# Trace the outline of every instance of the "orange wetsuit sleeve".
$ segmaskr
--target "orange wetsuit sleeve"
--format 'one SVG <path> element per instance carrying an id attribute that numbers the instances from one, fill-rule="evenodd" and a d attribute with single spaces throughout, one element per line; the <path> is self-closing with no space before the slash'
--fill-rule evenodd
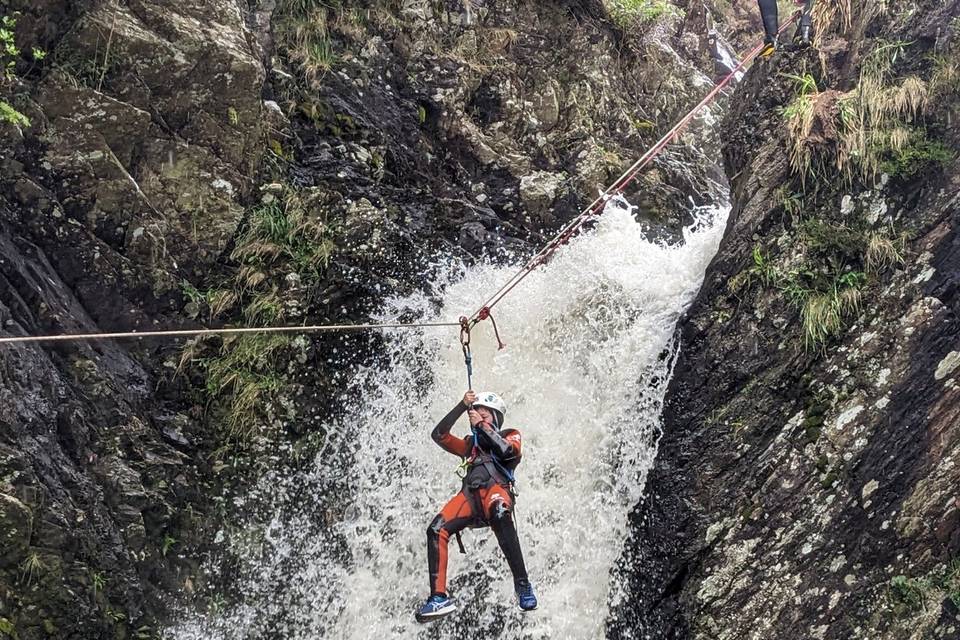
<path id="1" fill-rule="evenodd" d="M 520 432 L 513 429 L 508 429 L 502 432 L 502 435 L 510 446 L 512 452 L 512 456 L 508 456 L 507 459 L 513 458 L 518 459 L 522 456 L 522 441 Z"/>
<path id="2" fill-rule="evenodd" d="M 445 450 L 456 455 L 463 457 L 469 456 L 472 448 L 472 437 L 459 438 L 451 434 L 449 431 L 462 414 L 466 412 L 467 408 L 461 401 L 436 425 L 431 435 L 433 440 Z"/>

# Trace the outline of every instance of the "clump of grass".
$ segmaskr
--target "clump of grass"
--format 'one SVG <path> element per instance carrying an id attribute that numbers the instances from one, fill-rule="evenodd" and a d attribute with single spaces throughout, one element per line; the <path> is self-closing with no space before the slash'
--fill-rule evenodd
<path id="1" fill-rule="evenodd" d="M 861 287 L 867 280 L 862 272 L 850 272 L 835 279 L 833 286 L 827 291 L 808 291 L 803 295 L 793 294 L 799 303 L 802 299 L 801 314 L 805 348 L 810 349 L 819 348 L 832 336 L 839 332 L 844 325 L 844 317 L 859 311 L 862 299 Z"/>
<path id="2" fill-rule="evenodd" d="M 247 324 L 258 325 L 265 325 L 277 322 L 282 319 L 284 312 L 283 303 L 278 290 L 276 287 L 265 293 L 261 293 L 254 297 L 250 303 L 246 305 L 243 311 L 244 317 Z"/>
<path id="3" fill-rule="evenodd" d="M 199 360 L 199 364 L 206 377 L 206 393 L 220 419 L 221 430 L 227 440 L 240 445 L 251 443 L 267 423 L 268 408 L 275 395 L 286 386 L 285 378 L 277 369 L 279 357 L 291 340 L 290 336 L 273 334 L 227 336 L 213 355 Z"/>
<path id="4" fill-rule="evenodd" d="M 355 32 L 359 29 L 355 19 L 362 14 L 355 11 L 347 11 L 337 2 L 328 2 L 321 0 L 283 0 L 278 6 L 275 26 L 282 52 L 294 62 L 298 64 L 305 78 L 312 83 L 320 81 L 338 62 L 334 38 L 334 30 L 346 28 Z"/>
<path id="5" fill-rule="evenodd" d="M 299 194 L 291 189 L 284 188 L 281 193 L 274 195 L 251 210 L 245 232 L 239 237 L 231 257 L 241 265 L 237 280 L 241 293 L 255 290 L 267 280 L 266 272 L 279 263 L 289 264 L 307 279 L 314 279 L 327 267 L 335 247 L 331 231 L 322 212 L 307 204 Z"/>
<path id="6" fill-rule="evenodd" d="M 944 144 L 928 140 L 919 117 L 931 107 L 931 84 L 914 75 L 896 80 L 892 69 L 909 45 L 902 42 L 881 42 L 864 60 L 857 85 L 851 92 L 818 91 L 810 76 L 789 76 L 797 82 L 797 98 L 782 111 L 790 136 L 790 160 L 792 169 L 805 180 L 807 176 L 837 168 L 850 184 L 856 179 L 874 180 L 880 172 L 910 178 L 933 164 L 943 164 L 954 157 Z"/>
<path id="7" fill-rule="evenodd" d="M 791 216 L 798 217 L 804 211 L 804 206 L 803 194 L 795 192 L 784 186 L 777 188 L 775 194 L 775 198 L 784 211 Z"/>
<path id="8" fill-rule="evenodd" d="M 339 0 L 281 0 L 277 3 L 276 10 L 277 14 L 281 17 L 297 19 L 306 19 L 320 11 L 338 8 L 340 4 Z"/>
<path id="9" fill-rule="evenodd" d="M 851 0 L 833 0 L 828 2 L 819 2 L 815 3 L 812 16 L 813 24 L 817 26 L 814 36 L 814 45 L 819 48 L 823 35 L 830 33 L 846 33 L 852 28 L 855 16 Z"/>
<path id="10" fill-rule="evenodd" d="M 607 0 L 606 4 L 611 17 L 618 26 L 624 29 L 653 22 L 667 16 L 682 15 L 682 10 L 666 0 Z"/>
<path id="11" fill-rule="evenodd" d="M 783 74 L 788 78 L 794 81 L 796 96 L 790 104 L 783 108 L 782 115 L 786 122 L 791 142 L 789 157 L 791 165 L 798 174 L 803 178 L 810 173 L 813 155 L 809 149 L 811 137 L 824 96 L 831 94 L 820 94 L 815 78 L 809 74 L 798 76 L 790 74 Z"/>
<path id="12" fill-rule="evenodd" d="M 20 578 L 25 587 L 29 587 L 37 582 L 42 573 L 49 569 L 37 552 L 30 552 L 20 564 Z"/>
<path id="13" fill-rule="evenodd" d="M 874 273 L 879 273 L 904 263 L 905 237 L 894 238 L 886 231 L 872 232 L 868 238 L 864 257 L 864 261 L 867 271 Z"/>
<path id="14" fill-rule="evenodd" d="M 801 263 L 789 271 L 777 267 L 773 259 L 757 245 L 753 248 L 751 266 L 729 280 L 728 288 L 736 295 L 756 282 L 765 287 L 777 289 L 791 305 L 799 309 L 804 347 L 809 350 L 821 349 L 830 338 L 842 330 L 848 317 L 857 313 L 861 307 L 864 288 L 868 280 L 866 272 L 851 266 L 865 263 L 869 243 L 863 232 L 817 220 L 806 220 L 798 226 L 801 243 Z M 870 268 L 881 269 L 902 259 L 901 250 L 884 234 L 879 232 L 872 236 L 875 245 L 870 256 Z"/>
<path id="15" fill-rule="evenodd" d="M 781 277 L 770 256 L 764 252 L 758 243 L 752 250 L 752 265 L 740 273 L 732 277 L 728 283 L 729 290 L 735 294 L 750 288 L 756 281 L 766 287 L 778 285 Z"/>
<path id="16" fill-rule="evenodd" d="M 778 274 L 772 262 L 767 255 L 763 253 L 759 245 L 755 245 L 752 253 L 753 263 L 750 272 L 753 276 L 757 277 L 764 286 L 769 286 L 776 283 L 778 278 Z"/>
<path id="17" fill-rule="evenodd" d="M 314 80 L 320 78 L 333 68 L 337 60 L 332 42 L 328 37 L 317 35 L 303 44 L 302 50 L 298 51 L 298 56 L 301 60 L 305 74 L 309 79 Z"/>
<path id="18" fill-rule="evenodd" d="M 865 178 L 874 178 L 883 168 L 884 158 L 902 151 L 914 136 L 911 124 L 929 104 L 928 84 L 916 76 L 909 76 L 898 83 L 893 80 L 892 70 L 899 57 L 903 55 L 907 45 L 902 42 L 887 42 L 879 45 L 864 61 L 857 87 L 843 99 L 840 143 L 837 150 L 837 166 L 851 178 L 855 175 Z"/>
<path id="19" fill-rule="evenodd" d="M 238 299 L 237 294 L 231 289 L 213 288 L 202 291 L 197 288 L 187 280 L 183 280 L 179 286 L 188 303 L 185 311 L 190 318 L 197 318 L 205 309 L 208 322 L 214 320 L 234 305 Z"/>
<path id="20" fill-rule="evenodd" d="M 960 63 L 955 52 L 951 55 L 935 55 L 931 57 L 933 71 L 929 84 L 930 91 L 933 96 L 939 98 L 954 96 L 960 94 Z"/>
<path id="21" fill-rule="evenodd" d="M 899 176 L 905 178 L 912 178 L 930 169 L 945 166 L 956 157 L 955 151 L 942 142 L 928 139 L 924 133 L 915 130 L 900 131 L 891 133 L 890 154 L 879 163 L 879 170 L 892 176 Z M 894 133 L 900 133 L 895 139 Z"/>

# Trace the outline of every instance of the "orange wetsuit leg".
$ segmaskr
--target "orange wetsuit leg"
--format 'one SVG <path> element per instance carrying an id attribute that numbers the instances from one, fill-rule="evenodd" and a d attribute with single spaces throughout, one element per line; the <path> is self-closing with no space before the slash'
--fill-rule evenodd
<path id="1" fill-rule="evenodd" d="M 433 520 L 427 530 L 428 564 L 429 568 L 430 588 L 432 594 L 446 594 L 446 578 L 448 559 L 448 544 L 450 536 L 460 531 L 471 523 L 474 519 L 473 509 L 467 496 L 460 492 L 451 499 Z"/>

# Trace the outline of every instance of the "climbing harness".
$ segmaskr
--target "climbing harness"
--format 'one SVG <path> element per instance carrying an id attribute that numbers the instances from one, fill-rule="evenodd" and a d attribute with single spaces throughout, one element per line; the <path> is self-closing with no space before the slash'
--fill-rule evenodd
<path id="1" fill-rule="evenodd" d="M 470 456 L 462 459 L 456 470 L 458 477 L 465 481 L 470 469 L 475 466 L 483 466 L 486 470 L 489 477 L 485 484 L 469 485 L 465 482 L 462 491 L 470 503 L 473 510 L 475 519 L 482 523 L 484 522 L 482 504 L 477 491 L 482 488 L 488 488 L 494 485 L 500 485 L 505 487 L 513 500 L 512 507 L 515 517 L 518 492 L 516 488 L 515 474 L 498 460 L 494 454 L 483 451 L 479 444 L 478 431 L 475 426 L 471 426 L 471 434 L 473 442 Z M 459 531 L 455 535 L 461 555 L 466 554 L 466 550 Z"/>

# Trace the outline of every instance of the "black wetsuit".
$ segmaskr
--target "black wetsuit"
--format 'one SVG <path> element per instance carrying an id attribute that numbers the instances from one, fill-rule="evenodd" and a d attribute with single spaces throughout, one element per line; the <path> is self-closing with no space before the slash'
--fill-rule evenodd
<path id="1" fill-rule="evenodd" d="M 775 42 L 779 30 L 778 7 L 776 0 L 757 0 L 760 10 L 765 32 L 765 42 L 770 43 Z"/>

